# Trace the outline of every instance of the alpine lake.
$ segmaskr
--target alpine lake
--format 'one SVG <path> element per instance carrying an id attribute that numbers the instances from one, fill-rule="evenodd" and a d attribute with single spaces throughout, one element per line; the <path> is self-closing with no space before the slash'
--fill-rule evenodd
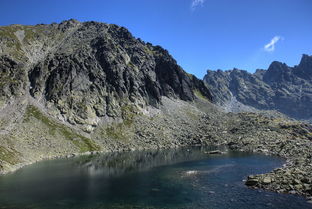
<path id="1" fill-rule="evenodd" d="M 304 197 L 294 195 L 282 194 L 267 191 L 252 189 L 245 186 L 244 181 L 248 175 L 268 172 L 273 169 L 282 166 L 284 160 L 278 157 L 234 151 L 228 151 L 223 154 L 208 154 L 214 147 L 195 147 L 191 148 L 185 148 L 161 150 L 120 152 L 83 156 L 65 159 L 47 160 L 27 166 L 11 174 L 0 176 L 0 209 L 72 209 L 133 208 L 181 208 L 238 209 L 279 209 L 299 209 L 312 208 L 312 204 L 307 203 Z"/>

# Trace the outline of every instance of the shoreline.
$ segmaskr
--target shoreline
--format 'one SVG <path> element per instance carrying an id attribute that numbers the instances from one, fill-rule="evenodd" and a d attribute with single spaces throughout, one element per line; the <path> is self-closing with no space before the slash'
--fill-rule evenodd
<path id="1" fill-rule="evenodd" d="M 83 156 L 89 156 L 103 154 L 109 153 L 128 152 L 140 151 L 147 150 L 163 150 L 168 149 L 179 148 L 188 147 L 189 145 L 182 145 L 180 146 L 164 147 L 160 147 L 153 149 L 149 148 L 145 148 L 135 149 L 134 148 L 115 150 L 111 150 L 93 151 L 89 151 L 81 153 L 71 153 L 62 155 L 52 156 L 47 157 L 36 160 L 31 161 L 17 164 L 11 167 L 10 169 L 6 170 L 0 172 L 0 176 L 3 175 L 8 175 L 13 173 L 27 166 L 40 162 L 48 160 L 65 159 L 73 158 Z M 191 145 L 191 146 L 195 147 L 199 145 Z"/>
<path id="2" fill-rule="evenodd" d="M 273 156 L 278 157 L 284 160 L 286 162 L 280 167 L 278 167 L 267 173 L 261 174 L 250 174 L 247 178 L 242 180 L 246 186 L 251 189 L 262 189 L 265 191 L 269 191 L 284 194 L 290 194 L 297 195 L 305 197 L 308 202 L 312 204 L 312 197 L 311 195 L 294 190 L 288 191 L 280 191 L 271 186 L 278 184 L 278 178 L 272 181 L 276 177 L 275 173 L 279 171 L 291 169 L 297 167 L 292 166 L 294 162 L 289 158 L 280 155 L 273 152 L 265 151 L 266 152 L 260 151 L 254 151 L 256 150 L 251 151 L 245 147 L 240 147 L 238 150 L 237 148 L 233 149 L 230 145 L 226 144 L 219 144 L 215 145 L 211 144 L 209 145 L 205 144 L 200 146 L 201 147 L 222 147 L 228 150 L 226 152 L 214 153 L 216 150 L 212 150 L 213 153 L 205 152 L 205 154 L 210 155 L 217 155 L 215 154 L 221 155 L 225 154 L 229 151 L 238 151 L 248 153 L 261 154 L 269 156 Z M 20 164 L 14 167 L 10 170 L 5 171 L 0 173 L 0 175 L 9 175 L 27 166 L 47 160 L 66 159 L 70 158 L 74 158 L 82 156 L 88 156 L 104 154 L 108 153 L 129 152 L 139 151 L 146 150 L 150 150 L 152 149 L 132 149 L 128 149 L 109 151 L 90 151 L 82 153 L 73 153 L 65 155 L 54 156 L 41 159 Z M 185 148 L 191 146 L 189 145 L 181 145 L 183 146 L 167 147 L 160 147 L 152 150 L 161 150 L 178 148 Z M 197 143 L 196 145 L 191 145 L 193 147 L 199 147 Z M 269 183 L 268 177 L 272 180 Z"/>
<path id="3" fill-rule="evenodd" d="M 94 155 L 105 153 L 109 153 L 106 151 L 87 151 L 89 152 L 79 153 L 72 153 L 65 155 L 52 156 L 36 160 L 23 163 L 20 163 L 16 165 L 12 166 L 12 169 L 0 172 L 0 175 L 8 175 L 13 173 L 27 166 L 40 162 L 48 160 L 64 159 L 77 157 L 81 156 Z"/>
<path id="4" fill-rule="evenodd" d="M 115 129 L 105 129 L 110 135 L 106 134 L 104 139 L 100 128 L 93 136 L 93 140 L 101 147 L 101 153 L 106 152 L 131 151 L 138 150 L 174 148 L 189 146 L 225 146 L 232 150 L 278 156 L 286 160 L 286 164 L 281 167 L 264 174 L 253 174 L 246 179 L 247 186 L 282 193 L 298 194 L 304 196 L 310 200 L 312 194 L 312 126 L 296 121 L 286 120 L 282 118 L 276 118 L 254 113 L 225 113 L 219 112 L 213 108 L 209 109 L 203 109 L 203 112 L 198 109 L 190 109 L 192 106 L 188 103 L 164 100 L 166 108 L 163 113 L 151 118 L 139 116 L 132 122 L 130 127 L 124 124 L 114 126 Z M 32 143 L 28 150 L 36 149 L 35 145 L 49 148 L 52 147 L 49 143 L 55 141 L 53 148 L 56 151 L 62 151 L 62 155 L 54 155 L 51 149 L 52 156 L 44 158 L 45 153 L 41 150 L 38 155 L 33 158 L 34 160 L 13 166 L 8 165 L 4 167 L 5 172 L 0 174 L 11 173 L 23 167 L 43 160 L 47 160 L 92 154 L 91 152 L 77 153 L 69 149 L 72 147 L 71 141 L 67 141 L 52 136 L 43 140 L 41 136 L 44 133 L 49 134 L 49 127 L 40 130 L 41 126 L 34 126 L 34 122 L 27 124 L 28 129 L 33 128 L 34 131 L 41 130 L 37 135 L 31 135 L 31 140 L 38 141 L 36 144 Z M 19 139 L 18 135 L 14 137 L 23 143 L 28 139 Z M 206 103 L 198 103 L 199 108 L 203 108 Z M 65 142 L 71 145 L 66 150 Z M 24 149 L 20 143 L 18 151 Z M 42 124 L 40 120 L 35 121 L 38 125 Z M 25 129 L 21 129 L 18 133 L 24 133 Z M 27 148 L 22 151 L 27 152 Z"/>

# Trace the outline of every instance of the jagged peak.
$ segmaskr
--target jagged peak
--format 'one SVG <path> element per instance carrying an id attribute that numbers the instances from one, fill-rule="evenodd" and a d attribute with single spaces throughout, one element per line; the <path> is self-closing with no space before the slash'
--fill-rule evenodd
<path id="1" fill-rule="evenodd" d="M 60 23 L 61 24 L 69 24 L 67 23 L 71 24 L 76 23 L 81 23 L 77 20 L 72 18 L 71 19 L 65 20 Z"/>
<path id="2" fill-rule="evenodd" d="M 215 75 L 223 75 L 229 72 L 230 71 L 224 71 L 220 69 L 215 70 L 207 69 L 206 74 L 203 79 L 206 79 L 210 77 L 208 76 Z"/>
<path id="3" fill-rule="evenodd" d="M 268 72 L 273 72 L 274 70 L 274 72 L 278 71 L 282 71 L 289 68 L 290 67 L 286 64 L 278 61 L 273 61 L 270 65 L 268 69 Z"/>
<path id="4" fill-rule="evenodd" d="M 305 68 L 309 68 L 311 72 L 312 70 L 312 56 L 306 55 L 308 54 L 303 54 L 299 65 L 298 67 L 300 68 L 304 67 Z"/>
<path id="5" fill-rule="evenodd" d="M 312 61 L 312 56 L 305 54 L 303 54 L 301 60 L 300 64 L 301 62 Z"/>
<path id="6" fill-rule="evenodd" d="M 236 68 L 232 68 L 234 69 L 229 71 L 231 72 L 235 72 L 242 73 L 250 74 L 247 70 Z"/>

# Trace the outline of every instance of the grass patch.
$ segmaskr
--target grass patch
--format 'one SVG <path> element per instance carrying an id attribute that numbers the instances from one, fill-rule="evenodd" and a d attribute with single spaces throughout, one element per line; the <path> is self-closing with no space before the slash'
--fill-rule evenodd
<path id="1" fill-rule="evenodd" d="M 69 128 L 50 119 L 41 112 L 34 106 L 30 105 L 28 106 L 27 107 L 26 112 L 24 118 L 24 122 L 31 122 L 31 118 L 34 118 L 42 122 L 45 126 L 49 128 L 49 134 L 53 136 L 55 136 L 57 132 L 58 133 L 62 134 L 66 139 L 71 141 L 74 145 L 80 149 L 80 152 L 94 151 L 98 151 L 101 149 L 100 148 L 95 142 L 88 138 L 80 135 L 76 133 L 72 130 Z"/>
<path id="2" fill-rule="evenodd" d="M 209 101 L 199 90 L 195 89 L 194 91 L 193 89 L 193 92 L 196 97 L 200 99 Z"/>
<path id="3" fill-rule="evenodd" d="M 124 134 L 125 130 L 125 127 L 123 123 L 120 123 L 115 125 L 110 126 L 105 129 L 106 135 L 110 138 L 116 140 L 124 140 L 126 138 Z"/>
<path id="4" fill-rule="evenodd" d="M 80 136 L 77 136 L 81 138 L 79 138 L 72 141 L 75 146 L 77 146 L 80 150 L 81 153 L 91 151 L 100 151 L 100 148 L 95 142 L 88 138 Z"/>
<path id="5" fill-rule="evenodd" d="M 131 68 L 134 69 L 135 67 L 135 66 L 130 60 L 127 65 Z"/>
<path id="6" fill-rule="evenodd" d="M 127 65 L 129 68 L 137 72 L 139 71 L 138 67 L 135 65 L 130 61 L 129 61 Z"/>
<path id="7" fill-rule="evenodd" d="M 148 47 L 149 46 L 144 45 L 144 50 L 147 54 L 152 55 L 155 53 Z"/>
<path id="8" fill-rule="evenodd" d="M 134 121 L 134 117 L 138 114 L 137 108 L 133 105 L 123 105 L 121 108 L 121 113 L 123 120 L 121 123 L 113 124 L 106 128 L 105 130 L 105 134 L 110 138 L 116 140 L 122 140 L 124 141 L 128 139 L 129 137 L 129 131 L 133 126 Z"/>
<path id="9" fill-rule="evenodd" d="M 138 114 L 137 108 L 133 105 L 123 105 L 121 108 L 121 114 L 124 121 L 124 124 L 128 126 L 131 126 L 133 122 L 134 117 Z"/>
<path id="10" fill-rule="evenodd" d="M 12 165 L 14 165 L 18 163 L 19 162 L 19 158 L 18 157 L 17 152 L 12 151 L 2 146 L 0 146 L 0 158 L 1 160 L 11 164 Z"/>
<path id="11" fill-rule="evenodd" d="M 16 32 L 17 28 L 12 26 L 4 26 L 6 27 L 1 27 L 0 30 L 0 36 L 2 37 L 6 37 L 10 40 L 7 43 L 10 48 L 12 47 L 16 47 L 14 48 L 18 51 L 22 50 L 21 49 L 21 45 L 19 41 L 15 35 L 14 32 Z"/>
<path id="12" fill-rule="evenodd" d="M 193 112 L 186 109 L 185 112 L 185 113 L 187 116 L 189 118 L 195 121 L 199 120 L 200 119 L 199 115 Z"/>

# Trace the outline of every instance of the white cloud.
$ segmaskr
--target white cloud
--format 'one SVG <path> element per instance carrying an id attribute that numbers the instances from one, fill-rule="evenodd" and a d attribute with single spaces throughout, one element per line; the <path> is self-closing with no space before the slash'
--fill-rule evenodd
<path id="1" fill-rule="evenodd" d="M 284 39 L 280 36 L 274 36 L 269 43 L 264 46 L 264 50 L 269 52 L 273 52 L 275 49 L 275 45 L 278 41 Z"/>
<path id="2" fill-rule="evenodd" d="M 192 0 L 191 6 L 191 10 L 193 11 L 198 7 L 202 7 L 205 1 L 206 0 Z"/>

